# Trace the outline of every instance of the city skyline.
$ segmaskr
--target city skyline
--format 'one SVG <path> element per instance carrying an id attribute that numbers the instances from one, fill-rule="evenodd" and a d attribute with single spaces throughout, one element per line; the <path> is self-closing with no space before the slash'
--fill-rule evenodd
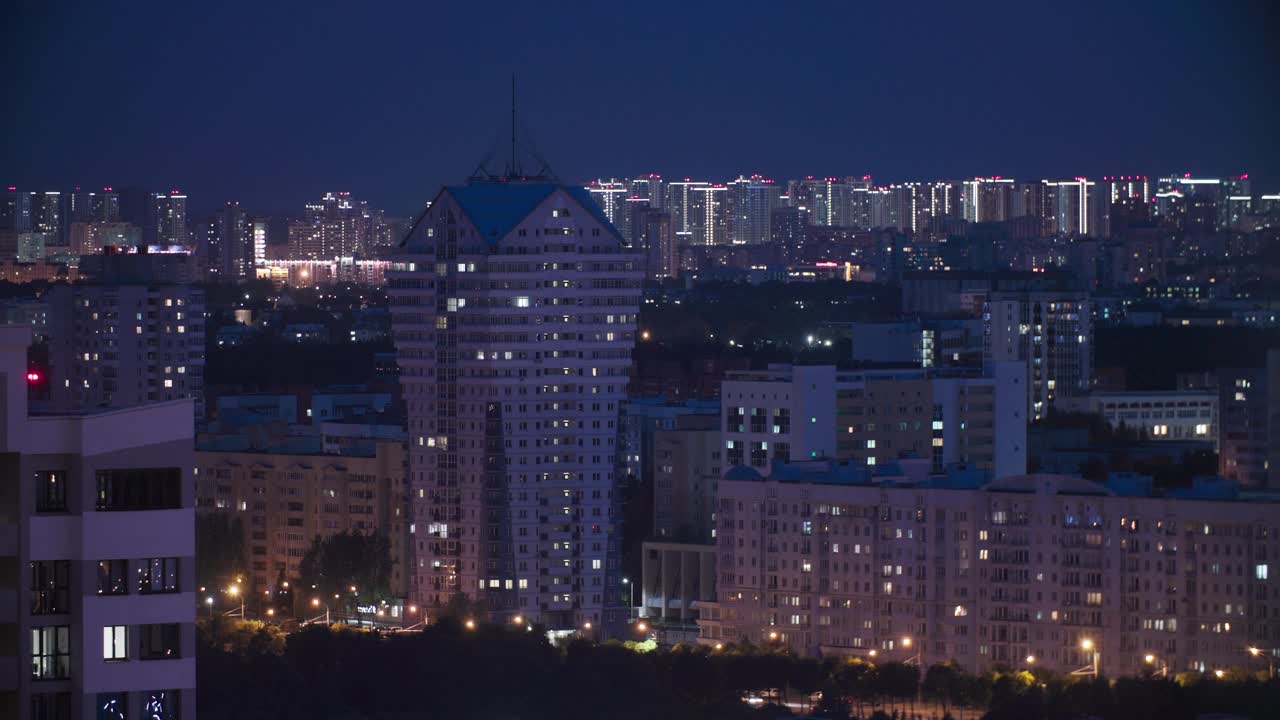
<path id="1" fill-rule="evenodd" d="M 25 5 L 16 9 L 25 32 L 8 45 L 11 89 L 46 110 L 10 118 L 0 154 L 5 185 L 174 186 L 209 200 L 208 210 L 227 200 L 274 213 L 298 206 L 319 188 L 299 188 L 291 178 L 303 176 L 374 199 L 398 215 L 411 213 L 440 186 L 464 176 L 504 132 L 510 76 L 518 75 L 521 121 L 563 180 L 577 182 L 649 168 L 670 168 L 670 177 L 729 177 L 765 170 L 777 177 L 853 173 L 892 180 L 1002 174 L 1029 177 L 1178 172 L 1225 175 L 1248 172 L 1264 184 L 1279 177 L 1277 141 L 1265 124 L 1276 100 L 1265 91 L 1278 64 L 1263 32 L 1275 11 L 1258 2 L 1213 9 L 1151 4 L 1089 12 L 1011 7 L 786 11 L 747 4 L 738 12 L 683 7 L 679 24 L 658 48 L 652 40 L 668 11 L 623 18 L 603 7 L 560 13 L 508 10 L 509 25 L 487 31 L 493 52 L 477 53 L 464 37 L 435 33 L 424 49 L 415 29 L 475 25 L 470 9 L 444 8 L 323 25 L 284 8 L 236 9 L 198 20 L 188 8 L 140 18 L 89 5 L 59 15 Z M 545 61 L 532 67 L 520 60 L 518 28 L 571 41 L 539 48 Z M 205 103 L 200 88 L 235 79 L 239 100 L 228 104 Z M 737 73 L 744 49 L 759 56 L 753 73 Z M 95 115 L 71 109 L 96 104 L 130 111 Z M 92 59 L 99 71 L 81 81 L 74 70 Z M 1187 87 L 1204 86 L 1196 102 L 1187 102 Z M 1214 131 L 1230 110 L 1231 133 Z M 160 90 L 173 93 L 164 107 L 153 100 Z"/>

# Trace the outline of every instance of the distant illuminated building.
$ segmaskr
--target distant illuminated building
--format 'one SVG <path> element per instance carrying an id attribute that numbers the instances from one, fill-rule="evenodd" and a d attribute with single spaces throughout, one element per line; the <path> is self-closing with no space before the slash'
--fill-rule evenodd
<path id="1" fill-rule="evenodd" d="M 1014 179 L 997 176 L 988 178 L 975 178 L 964 182 L 962 200 L 964 207 L 964 219 L 970 223 L 991 222 L 1001 222 L 1009 219 L 1013 216 L 1012 212 L 1013 194 L 1015 183 Z"/>
<path id="2" fill-rule="evenodd" d="M 628 182 L 630 197 L 643 199 L 647 201 L 650 208 L 661 209 L 665 208 L 667 197 L 666 184 L 661 175 L 649 174 L 632 179 Z"/>
<path id="3" fill-rule="evenodd" d="M 847 182 L 833 176 L 812 182 L 813 192 L 813 204 L 810 214 L 810 220 L 814 225 L 847 227 L 853 225 L 851 214 L 853 187 Z"/>
<path id="4" fill-rule="evenodd" d="M 696 207 L 699 197 L 695 194 L 695 190 L 708 186 L 707 182 L 685 179 L 681 181 L 673 181 L 666 183 L 667 195 L 665 207 L 671 213 L 673 220 L 673 232 L 678 245 L 694 244 L 694 230 L 700 221 L 695 217 L 698 211 Z"/>
<path id="5" fill-rule="evenodd" d="M 187 196 L 176 189 L 166 193 L 153 193 L 150 199 L 149 212 L 149 237 L 145 238 L 148 245 L 176 246 L 181 245 L 186 247 L 189 243 L 187 221 Z"/>
<path id="6" fill-rule="evenodd" d="M 711 246 L 728 244 L 727 230 L 728 224 L 727 189 L 724 185 L 716 184 L 692 188 L 692 192 L 691 243 L 695 245 L 706 245 Z"/>
<path id="7" fill-rule="evenodd" d="M 625 201 L 629 194 L 629 188 L 625 182 L 614 179 L 608 180 L 594 180 L 587 188 L 592 198 L 601 209 L 612 224 L 619 229 L 624 229 Z"/>
<path id="8" fill-rule="evenodd" d="M 759 175 L 747 177 L 741 176 L 728 184 L 728 210 L 729 214 L 728 235 L 729 243 L 753 245 L 769 243 L 770 239 L 770 213 L 778 205 L 779 189 L 774 182 Z"/>

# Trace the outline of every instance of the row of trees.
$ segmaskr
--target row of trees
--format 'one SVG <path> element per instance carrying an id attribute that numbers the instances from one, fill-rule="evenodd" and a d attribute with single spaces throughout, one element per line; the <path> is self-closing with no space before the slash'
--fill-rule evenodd
<path id="1" fill-rule="evenodd" d="M 580 639 L 553 646 L 541 628 L 481 626 L 473 628 L 447 618 L 420 632 L 383 636 L 363 631 L 312 626 L 287 636 L 277 628 L 216 618 L 201 626 L 199 714 L 205 718 L 507 718 L 511 719 L 648 718 L 744 720 L 789 715 L 794 709 L 825 718 L 920 717 L 1068 720 L 1078 718 L 1188 720 L 1208 711 L 1262 718 L 1280 702 L 1280 684 L 1252 678 L 1079 680 L 1045 672 L 1010 671 L 971 675 L 950 664 L 927 667 L 837 658 L 818 660 L 747 645 L 714 649 L 686 646 L 640 653 L 619 643 L 599 644 Z"/>
<path id="2" fill-rule="evenodd" d="M 357 605 L 374 605 L 393 596 L 390 585 L 391 563 L 389 539 L 383 535 L 344 531 L 325 537 L 316 537 L 300 562 L 297 577 L 291 577 L 280 571 L 276 573 L 270 595 L 259 595 L 243 583 L 248 576 L 242 519 L 223 513 L 199 513 L 197 517 L 196 541 L 197 583 L 208 595 L 223 598 L 221 606 L 238 605 L 240 592 L 250 601 L 246 609 L 249 614 L 265 615 L 269 608 L 279 615 L 313 614 L 312 599 L 319 599 L 322 606 L 340 612 L 352 612 Z M 226 591 L 238 582 L 237 596 L 231 597 Z"/>

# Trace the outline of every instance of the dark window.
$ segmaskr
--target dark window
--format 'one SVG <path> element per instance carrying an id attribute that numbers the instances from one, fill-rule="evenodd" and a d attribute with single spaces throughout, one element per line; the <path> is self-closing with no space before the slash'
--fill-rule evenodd
<path id="1" fill-rule="evenodd" d="M 71 716 L 70 707 L 70 692 L 60 693 L 35 693 L 31 695 L 31 720 L 70 720 Z"/>
<path id="2" fill-rule="evenodd" d="M 143 561 L 142 566 L 138 568 L 139 584 L 138 592 L 143 594 L 172 593 L 179 591 L 178 572 L 178 558 L 151 558 Z"/>
<path id="3" fill-rule="evenodd" d="M 176 509 L 181 507 L 181 471 L 177 468 L 160 468 L 156 469 L 136 469 L 102 470 L 96 473 L 98 490 L 96 509 L 100 511 L 118 511 Z"/>
<path id="4" fill-rule="evenodd" d="M 39 680 L 60 679 L 70 677 L 69 626 L 46 626 L 32 628 L 32 677 Z"/>
<path id="5" fill-rule="evenodd" d="M 66 473 L 61 471 L 41 471 L 35 473 L 36 493 L 36 512 L 64 512 L 68 511 L 67 502 L 67 484 Z"/>
<path id="6" fill-rule="evenodd" d="M 123 595 L 128 594 L 128 561 L 123 559 L 99 561 L 98 572 L 98 595 Z"/>
<path id="7" fill-rule="evenodd" d="M 165 659 L 180 657 L 180 640 L 179 635 L 180 625 L 175 623 L 168 624 L 153 624 L 140 626 L 141 641 L 140 658 L 144 660 Z"/>
<path id="8" fill-rule="evenodd" d="M 154 690 L 145 692 L 143 696 L 144 705 L 142 709 L 142 716 L 150 720 L 179 720 L 179 690 Z"/>
<path id="9" fill-rule="evenodd" d="M 69 585 L 70 563 L 66 560 L 31 561 L 31 614 L 52 614 L 69 612 Z"/>
<path id="10" fill-rule="evenodd" d="M 126 720 L 128 716 L 127 711 L 128 694 L 121 692 L 115 693 L 98 693 L 96 704 L 96 720 Z"/>

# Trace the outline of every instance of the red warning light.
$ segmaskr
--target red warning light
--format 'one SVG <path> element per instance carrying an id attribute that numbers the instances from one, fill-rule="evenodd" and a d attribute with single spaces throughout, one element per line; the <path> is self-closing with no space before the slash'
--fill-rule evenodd
<path id="1" fill-rule="evenodd" d="M 41 380 L 41 376 L 39 372 L 33 371 L 29 371 L 26 375 L 27 381 L 31 383 L 36 383 Z"/>

